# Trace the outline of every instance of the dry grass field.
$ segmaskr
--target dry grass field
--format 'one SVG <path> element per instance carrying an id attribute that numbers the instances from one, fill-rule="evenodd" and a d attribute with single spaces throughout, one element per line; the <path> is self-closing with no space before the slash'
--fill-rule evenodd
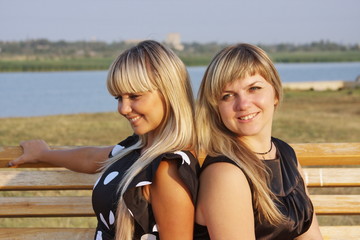
<path id="1" fill-rule="evenodd" d="M 284 101 L 276 113 L 273 128 L 273 135 L 283 139 L 290 143 L 304 143 L 315 142 L 319 143 L 326 142 L 360 142 L 360 89 L 355 89 L 351 90 L 331 91 L 316 92 L 314 91 L 286 91 L 284 94 Z"/>
<path id="2" fill-rule="evenodd" d="M 279 108 L 276 112 L 273 128 L 273 135 L 290 143 L 315 142 L 360 142 L 360 89 L 352 89 L 354 90 L 330 91 L 319 92 L 311 91 L 286 91 L 284 94 L 284 100 Z M 93 114 L 60 115 L 52 116 L 21 118 L 0 118 L 0 145 L 17 145 L 20 141 L 28 139 L 40 138 L 45 140 L 51 145 L 111 145 L 116 143 L 131 133 L 131 129 L 126 121 L 117 113 L 97 113 Z"/>

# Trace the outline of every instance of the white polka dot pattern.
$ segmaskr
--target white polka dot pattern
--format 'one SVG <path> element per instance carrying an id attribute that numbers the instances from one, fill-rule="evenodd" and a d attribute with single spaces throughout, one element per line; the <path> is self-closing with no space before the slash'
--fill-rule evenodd
<path id="1" fill-rule="evenodd" d="M 142 236 L 140 240 L 156 240 L 157 239 L 155 235 L 151 234 L 146 234 Z"/>
<path id="2" fill-rule="evenodd" d="M 112 150 L 111 155 L 113 156 L 117 155 L 120 151 L 124 149 L 125 147 L 120 145 L 116 145 Z"/>
<path id="3" fill-rule="evenodd" d="M 153 227 L 152 231 L 154 232 L 158 232 L 158 231 L 156 223 Z"/>
<path id="4" fill-rule="evenodd" d="M 193 177 L 193 162 L 196 162 L 188 151 L 175 151 L 173 152 L 167 152 L 160 155 L 148 166 L 135 177 L 130 184 L 131 191 L 126 191 L 126 196 L 124 200 L 130 215 L 140 226 L 134 234 L 142 240 L 158 240 L 158 227 L 154 218 L 146 210 L 144 215 L 142 211 L 138 211 L 148 207 L 145 201 L 140 201 L 133 204 L 131 194 L 138 192 L 135 188 L 146 186 L 150 186 L 155 173 L 160 162 L 164 159 L 175 160 L 181 173 L 184 178 L 189 179 Z M 110 166 L 94 184 L 93 198 L 94 208 L 98 221 L 98 225 L 94 240 L 104 240 L 110 238 L 115 234 L 115 226 L 117 221 L 116 217 L 114 201 L 118 198 L 116 192 L 124 174 L 131 165 L 139 158 L 139 151 L 135 151 L 121 159 L 127 161 L 117 161 Z M 124 149 L 136 143 L 135 139 L 128 139 L 113 148 L 109 156 L 118 156 L 124 152 Z M 194 185 L 190 185 L 189 190 L 193 191 L 192 186 Z"/>
<path id="5" fill-rule="evenodd" d="M 104 180 L 104 185 L 106 185 L 114 179 L 119 173 L 120 172 L 115 171 L 110 173 L 109 173 Z"/>
<path id="6" fill-rule="evenodd" d="M 97 231 L 96 240 L 102 240 L 102 232 L 101 231 Z"/>
<path id="7" fill-rule="evenodd" d="M 102 214 L 101 212 L 100 214 L 100 218 L 101 220 L 105 225 L 108 229 L 110 229 L 103 215 Z"/>
<path id="8" fill-rule="evenodd" d="M 177 151 L 173 153 L 176 154 L 177 154 L 181 156 L 183 160 L 182 163 L 182 164 L 187 163 L 189 166 L 191 162 L 191 161 L 187 154 L 182 151 Z"/>
<path id="9" fill-rule="evenodd" d="M 109 217 L 109 221 L 110 225 L 113 225 L 115 221 L 115 217 L 113 212 L 111 211 L 110 210 Z"/>
<path id="10" fill-rule="evenodd" d="M 143 181 L 139 182 L 137 185 L 136 183 L 136 187 L 139 187 L 152 184 L 152 182 L 150 181 Z"/>

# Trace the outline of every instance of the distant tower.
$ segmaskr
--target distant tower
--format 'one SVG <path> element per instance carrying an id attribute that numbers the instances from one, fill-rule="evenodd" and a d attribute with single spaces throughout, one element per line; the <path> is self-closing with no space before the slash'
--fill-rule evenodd
<path id="1" fill-rule="evenodd" d="M 185 48 L 184 47 L 181 42 L 181 37 L 179 33 L 169 33 L 166 38 L 165 43 L 171 47 L 179 51 L 181 51 Z"/>

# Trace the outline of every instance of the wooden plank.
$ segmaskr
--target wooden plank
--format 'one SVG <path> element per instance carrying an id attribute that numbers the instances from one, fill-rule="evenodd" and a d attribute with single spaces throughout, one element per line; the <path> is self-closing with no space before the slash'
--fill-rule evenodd
<path id="1" fill-rule="evenodd" d="M 56 240 L 80 240 L 93 239 L 95 234 L 95 229 L 87 228 L 2 228 L 0 232 L 0 240 L 25 240 L 23 239 L 30 240 L 49 240 L 47 239 Z"/>
<path id="2" fill-rule="evenodd" d="M 290 144 L 294 149 L 296 153 L 298 159 L 302 166 L 327 165 L 360 165 L 360 142 L 356 143 L 298 143 Z M 199 160 L 201 163 L 204 159 L 205 155 L 200 153 Z"/>
<path id="3" fill-rule="evenodd" d="M 360 165 L 360 143 L 307 143 L 301 144 L 291 144 L 297 154 L 299 160 L 301 164 L 305 166 L 308 165 Z"/>
<path id="4" fill-rule="evenodd" d="M 65 197 L 61 196 L 55 197 L 4 197 L 0 198 L 0 217 L 49 217 L 82 216 L 94 216 L 94 212 L 92 206 L 91 197 L 87 196 L 77 196 Z"/>
<path id="5" fill-rule="evenodd" d="M 45 240 L 49 239 L 56 240 L 69 240 L 67 239 L 77 240 L 92 239 L 95 233 L 95 229 L 89 228 L 2 228 L 0 232 L 0 240 L 6 240 L 10 239 L 15 240 Z M 323 236 L 324 240 L 360 240 L 360 226 L 320 226 L 320 230 Z"/>
<path id="6" fill-rule="evenodd" d="M 66 197 L 60 196 L 58 197 L 4 197 L 0 199 L 0 217 L 45 217 L 68 216 L 92 216 L 94 215 L 91 203 L 91 196 L 76 196 Z M 322 215 L 349 215 L 360 214 L 360 195 L 312 195 L 311 197 L 317 214 Z"/>
<path id="7" fill-rule="evenodd" d="M 22 147 L 18 146 L 0 146 L 0 168 L 7 168 L 8 166 L 8 162 L 20 156 L 23 152 Z M 38 163 L 36 164 L 24 164 L 17 167 L 26 168 L 33 168 L 52 167 L 59 167 L 57 166 L 45 163 Z M 51 147 L 51 149 L 66 149 L 70 147 L 65 146 L 60 146 L 58 147 Z M 75 148 L 75 145 L 74 147 L 71 148 Z"/>
<path id="8" fill-rule="evenodd" d="M 98 178 L 100 174 L 90 174 L 76 173 L 65 169 L 53 170 L 39 170 L 27 171 L 17 169 L 10 171 L 1 171 L 0 186 L 0 190 L 91 190 L 94 184 Z M 360 168 L 303 168 L 305 181 L 309 187 L 360 187 Z"/>
<path id="9" fill-rule="evenodd" d="M 305 166 L 309 165 L 360 165 L 360 143 L 297 143 L 295 144 L 290 144 L 296 152 L 299 160 L 301 164 Z M 22 148 L 17 146 L 2 146 L 0 149 L 0 168 L 6 168 L 9 161 L 21 155 L 22 151 Z M 19 167 L 48 167 L 52 165 L 46 164 L 26 164 Z M 64 146 L 62 147 L 50 147 L 53 149 L 65 149 L 70 147 Z M 204 153 L 199 156 L 199 160 L 202 161 L 204 157 Z"/>
<path id="10" fill-rule="evenodd" d="M 360 238 L 360 226 L 320 226 L 320 230 L 323 236 L 323 240 L 359 240 Z"/>
<path id="11" fill-rule="evenodd" d="M 360 187 L 360 168 L 303 168 L 304 176 L 304 180 L 308 187 Z"/>
<path id="12" fill-rule="evenodd" d="M 11 160 L 16 158 L 22 154 L 23 152 L 22 148 L 17 146 L 0 146 L 0 160 L 10 161 Z M 3 167 L 2 165 L 1 167 Z"/>
<path id="13" fill-rule="evenodd" d="M 0 182 L 0 190 L 81 190 L 92 189 L 94 184 L 98 178 L 100 174 L 90 174 L 78 173 L 68 170 L 64 169 L 54 170 L 41 170 L 27 171 L 15 169 L 16 170 L 10 169 L 13 171 L 0 171 L 1 175 Z"/>
<path id="14" fill-rule="evenodd" d="M 315 210 L 316 214 L 321 215 L 360 215 L 360 195 L 311 195 L 310 197 L 313 203 Z"/>

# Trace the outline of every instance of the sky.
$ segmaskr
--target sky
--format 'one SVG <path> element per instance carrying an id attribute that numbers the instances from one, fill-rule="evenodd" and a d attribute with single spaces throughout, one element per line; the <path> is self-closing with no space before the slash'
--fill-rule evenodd
<path id="1" fill-rule="evenodd" d="M 70 41 L 89 41 L 94 40 L 110 42 L 126 40 L 137 40 L 150 39 L 164 41 L 169 33 L 179 33 L 183 42 L 190 42 L 206 43 L 210 42 L 229 43 L 246 42 L 256 44 L 294 43 L 299 44 L 323 40 L 344 44 L 360 44 L 360 0 L 354 0 L 220 0 L 60 0 L 0 0 L 0 41 L 15 41 L 44 38 L 53 41 L 65 40 Z"/>

